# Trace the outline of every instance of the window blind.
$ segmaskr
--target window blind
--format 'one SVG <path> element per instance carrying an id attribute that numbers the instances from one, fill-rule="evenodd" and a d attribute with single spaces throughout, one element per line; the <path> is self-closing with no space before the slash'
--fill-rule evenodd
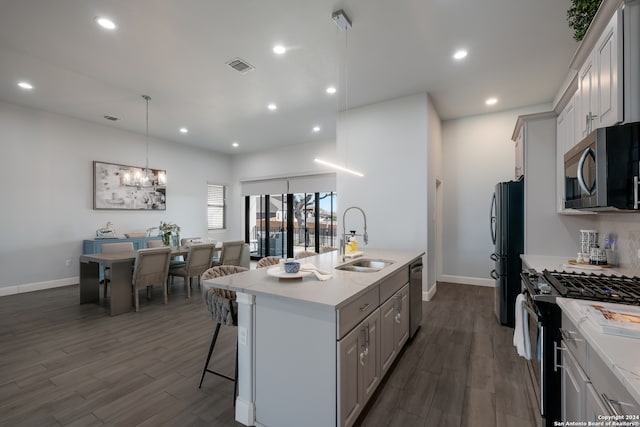
<path id="1" fill-rule="evenodd" d="M 225 229 L 225 187 L 222 185 L 208 184 L 208 192 L 207 201 L 208 199 L 207 214 L 208 230 Z"/>

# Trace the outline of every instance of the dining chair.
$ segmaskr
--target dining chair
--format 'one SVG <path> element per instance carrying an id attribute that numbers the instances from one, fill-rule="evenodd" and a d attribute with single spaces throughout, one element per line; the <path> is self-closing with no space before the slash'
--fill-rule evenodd
<path id="1" fill-rule="evenodd" d="M 298 259 L 314 256 L 319 254 L 315 253 L 317 252 L 304 251 L 295 255 L 295 258 Z"/>
<path id="2" fill-rule="evenodd" d="M 273 256 L 268 256 L 260 259 L 257 263 L 256 268 L 261 268 L 276 265 L 278 265 L 280 261 L 282 258 L 281 257 Z"/>
<path id="3" fill-rule="evenodd" d="M 169 270 L 169 276 L 171 276 L 171 281 L 173 284 L 173 278 L 177 276 L 183 278 L 188 299 L 191 295 L 191 287 L 192 279 L 195 275 L 200 282 L 200 275 L 202 274 L 211 267 L 212 259 L 215 248 L 215 244 L 195 244 L 190 246 L 185 261 L 181 263 L 174 263 Z"/>
<path id="4" fill-rule="evenodd" d="M 139 312 L 139 289 L 147 288 L 147 298 L 150 299 L 151 295 L 151 286 L 158 284 L 163 285 L 163 292 L 164 304 L 168 303 L 168 291 L 167 287 L 169 264 L 171 253 L 171 248 L 167 247 L 153 248 L 141 249 L 137 251 L 132 282 L 134 297 L 135 311 Z"/>
<path id="5" fill-rule="evenodd" d="M 220 258 L 216 265 L 235 265 L 240 266 L 242 261 L 243 249 L 245 242 L 243 241 L 229 241 L 223 243 L 221 251 Z"/>
<path id="6" fill-rule="evenodd" d="M 234 378 L 208 368 L 215 346 L 221 325 L 238 327 L 236 292 L 219 288 L 204 282 L 202 288 L 202 297 L 216 325 L 211 342 L 199 385 L 200 389 L 206 373 L 211 373 L 234 382 L 234 407 L 237 394 L 238 362 L 238 350 L 237 335 L 236 335 L 235 368 Z M 230 265 L 224 265 L 210 268 L 202 274 L 201 279 L 205 280 L 248 271 L 248 269 L 243 267 Z"/>
<path id="7" fill-rule="evenodd" d="M 104 253 L 132 252 L 134 252 L 133 242 L 121 242 L 117 243 L 105 243 L 101 245 L 101 252 Z M 104 289 L 103 298 L 106 299 L 107 295 L 108 284 L 111 279 L 111 271 L 110 267 L 104 267 Z"/>
<path id="8" fill-rule="evenodd" d="M 187 238 L 182 238 L 180 241 L 180 246 L 185 247 L 183 246 L 188 246 L 192 244 L 200 244 L 204 243 L 202 238 L 200 237 L 191 237 Z"/>
<path id="9" fill-rule="evenodd" d="M 151 240 L 147 241 L 147 248 L 153 248 L 164 247 L 164 244 L 162 240 L 160 239 L 154 239 L 156 240 Z"/>

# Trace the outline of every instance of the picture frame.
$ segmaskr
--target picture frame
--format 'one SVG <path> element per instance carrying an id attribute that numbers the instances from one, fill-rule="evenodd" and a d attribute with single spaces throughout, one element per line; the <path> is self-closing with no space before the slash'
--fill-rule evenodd
<path id="1" fill-rule="evenodd" d="M 124 165 L 97 161 L 93 161 L 93 210 L 166 210 L 166 171 L 164 170 Z"/>

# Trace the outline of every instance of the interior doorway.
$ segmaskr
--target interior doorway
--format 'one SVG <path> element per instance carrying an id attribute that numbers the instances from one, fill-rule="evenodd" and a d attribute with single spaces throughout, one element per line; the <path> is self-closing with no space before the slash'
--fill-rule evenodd
<path id="1" fill-rule="evenodd" d="M 441 281 L 443 272 L 443 215 L 443 183 L 440 178 L 436 177 L 435 209 L 435 245 L 436 281 Z"/>

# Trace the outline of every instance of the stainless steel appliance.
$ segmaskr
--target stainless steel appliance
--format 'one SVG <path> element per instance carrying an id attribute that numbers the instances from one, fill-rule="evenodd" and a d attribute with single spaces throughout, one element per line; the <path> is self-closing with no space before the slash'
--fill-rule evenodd
<path id="1" fill-rule="evenodd" d="M 521 263 L 520 257 L 524 249 L 524 180 L 498 183 L 492 198 L 490 220 L 492 240 L 495 246 L 494 252 L 490 257 L 495 263 L 495 267 L 490 273 L 495 282 L 495 297 L 494 312 L 499 322 L 503 325 L 513 327 L 515 320 L 515 300 L 521 289 L 520 279 Z"/>
<path id="2" fill-rule="evenodd" d="M 422 321 L 422 283 L 423 263 L 421 259 L 410 265 L 410 286 L 409 290 L 410 306 L 410 337 L 414 336 Z"/>
<path id="3" fill-rule="evenodd" d="M 554 426 L 556 421 L 561 421 L 561 378 L 562 358 L 561 311 L 555 302 L 558 296 L 599 301 L 640 305 L 640 278 L 634 277 L 601 276 L 593 274 L 544 271 L 540 273 L 533 270 L 527 270 L 521 274 L 523 289 L 526 298 L 525 309 L 528 315 L 528 338 L 532 351 L 532 358 L 527 362 L 528 371 L 533 387 L 536 400 L 539 405 L 541 424 L 545 426 Z"/>
<path id="4" fill-rule="evenodd" d="M 564 155 L 565 175 L 565 207 L 569 208 L 593 210 L 639 210 L 638 190 L 640 151 L 640 122 L 596 129 Z"/>

